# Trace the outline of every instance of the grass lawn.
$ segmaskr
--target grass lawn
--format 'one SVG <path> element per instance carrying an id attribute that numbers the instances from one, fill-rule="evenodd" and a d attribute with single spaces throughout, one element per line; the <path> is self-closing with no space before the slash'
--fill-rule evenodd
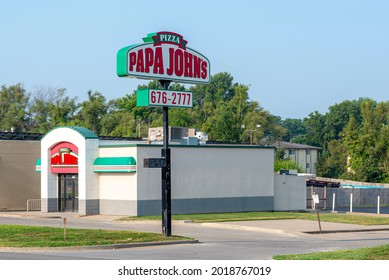
<path id="1" fill-rule="evenodd" d="M 161 241 L 190 240 L 190 238 L 176 236 L 168 237 L 164 237 L 160 234 L 129 231 L 105 230 L 76 229 L 70 228 L 66 228 L 66 242 L 64 239 L 64 229 L 62 228 L 43 227 L 12 225 L 0 225 L 0 247 L 56 247 L 79 246 L 84 246 L 103 245 L 125 243 L 152 242 Z"/>
<path id="2" fill-rule="evenodd" d="M 307 213 L 285 212 L 243 212 L 241 213 L 224 213 L 202 214 L 172 215 L 172 220 L 190 220 L 195 223 L 214 222 L 248 221 L 253 220 L 270 220 L 293 219 L 318 220 L 316 213 Z M 372 216 L 326 213 L 320 213 L 320 220 L 323 222 L 330 222 L 354 224 L 365 225 L 389 225 L 389 218 Z M 122 221 L 141 220 L 160 220 L 162 216 L 145 216 L 143 217 L 126 217 L 121 219 Z"/>
<path id="3" fill-rule="evenodd" d="M 300 254 L 282 255 L 274 256 L 273 259 L 278 260 L 389 260 L 389 244 L 385 245 L 375 247 L 347 250 L 342 250 L 327 252 L 322 252 L 306 254 Z"/>

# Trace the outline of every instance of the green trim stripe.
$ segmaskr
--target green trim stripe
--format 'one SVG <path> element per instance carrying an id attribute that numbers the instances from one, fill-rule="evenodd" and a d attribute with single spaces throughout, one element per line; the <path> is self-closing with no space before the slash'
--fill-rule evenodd
<path id="1" fill-rule="evenodd" d="M 93 169 L 94 172 L 103 173 L 108 172 L 121 173 L 136 172 L 136 162 L 135 158 L 131 157 L 100 157 L 95 159 Z"/>
<path id="2" fill-rule="evenodd" d="M 35 171 L 37 172 L 41 172 L 41 158 L 38 158 L 36 161 L 35 167 Z"/>

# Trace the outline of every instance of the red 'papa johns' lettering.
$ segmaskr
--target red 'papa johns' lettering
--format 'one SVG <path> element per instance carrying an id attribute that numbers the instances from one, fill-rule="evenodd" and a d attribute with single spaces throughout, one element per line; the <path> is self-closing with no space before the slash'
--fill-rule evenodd
<path id="1" fill-rule="evenodd" d="M 178 48 L 168 48 L 168 55 L 169 59 L 168 64 L 169 66 L 165 69 L 164 65 L 165 65 L 163 58 L 162 47 L 149 47 L 131 52 L 128 55 L 128 68 L 129 72 L 161 74 L 166 74 L 170 76 L 207 79 L 208 73 L 208 63 L 201 58 L 185 50 Z"/>

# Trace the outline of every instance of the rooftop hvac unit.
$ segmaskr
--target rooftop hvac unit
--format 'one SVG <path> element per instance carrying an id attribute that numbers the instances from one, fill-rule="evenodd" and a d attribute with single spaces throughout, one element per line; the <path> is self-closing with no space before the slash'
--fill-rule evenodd
<path id="1" fill-rule="evenodd" d="M 208 140 L 208 135 L 204 132 L 196 132 L 196 135 L 194 135 L 198 138 L 200 146 L 201 145 L 205 145 Z"/>

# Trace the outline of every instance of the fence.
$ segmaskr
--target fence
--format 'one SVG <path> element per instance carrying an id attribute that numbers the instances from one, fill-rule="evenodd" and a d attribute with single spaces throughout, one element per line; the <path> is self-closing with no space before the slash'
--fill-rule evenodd
<path id="1" fill-rule="evenodd" d="M 389 188 L 338 188 L 316 187 L 310 187 L 312 186 L 306 188 L 307 192 L 307 207 L 308 209 L 312 208 L 312 196 L 313 192 L 319 195 L 319 209 L 323 209 L 336 210 L 336 208 L 348 208 L 351 204 L 353 208 L 363 207 L 377 207 L 379 203 L 379 205 L 383 207 L 389 207 Z"/>
<path id="2" fill-rule="evenodd" d="M 27 211 L 40 211 L 41 209 L 41 199 L 31 199 L 27 200 Z"/>

